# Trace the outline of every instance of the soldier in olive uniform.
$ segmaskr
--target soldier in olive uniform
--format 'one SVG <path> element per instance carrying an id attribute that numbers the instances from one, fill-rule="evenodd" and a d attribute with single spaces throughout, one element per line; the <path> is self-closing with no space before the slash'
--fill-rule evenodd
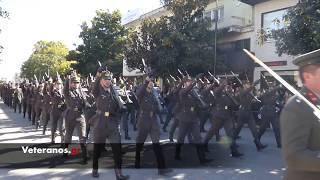
<path id="1" fill-rule="evenodd" d="M 27 112 L 29 121 L 33 120 L 32 119 L 32 98 L 33 90 L 32 92 L 34 85 L 34 83 L 31 83 L 27 88 Z"/>
<path id="2" fill-rule="evenodd" d="M 50 113 L 51 127 L 51 142 L 54 143 L 55 143 L 55 134 L 58 127 L 61 138 L 61 143 L 65 142 L 64 141 L 65 132 L 64 131 L 63 113 L 66 108 L 64 96 L 62 91 L 63 89 L 62 82 L 60 78 L 57 78 L 53 83 L 52 89 L 50 91 L 52 99 L 52 108 Z"/>
<path id="3" fill-rule="evenodd" d="M 234 132 L 233 121 L 233 117 L 234 119 L 232 112 L 238 105 L 238 103 L 233 96 L 232 87 L 229 85 L 227 85 L 227 80 L 226 80 L 221 83 L 221 84 L 219 88 L 217 88 L 214 94 L 215 96 L 215 102 L 216 108 L 211 111 L 213 119 L 212 120 L 212 125 L 205 137 L 205 138 L 204 142 L 207 148 L 207 146 L 210 140 L 213 136 L 214 135 L 218 133 L 220 128 L 224 127 L 226 133 L 231 142 L 230 144 L 230 148 L 232 157 L 238 157 L 242 156 L 242 154 L 238 152 L 235 142 Z"/>
<path id="4" fill-rule="evenodd" d="M 320 176 L 320 120 L 319 122 L 320 117 L 315 116 L 312 108 L 296 95 L 289 99 L 282 111 L 280 119 L 281 135 L 283 156 L 287 167 L 284 180 L 318 180 Z M 319 108 L 320 106 L 320 50 L 316 50 L 296 58 L 293 62 L 295 65 L 299 66 L 300 77 L 304 87 L 302 88 L 301 93 L 312 103 Z"/>
<path id="5" fill-rule="evenodd" d="M 129 176 L 123 176 L 121 168 L 122 158 L 120 127 L 121 111 L 123 107 L 120 101 L 117 93 L 114 89 L 112 85 L 111 79 L 112 79 L 110 72 L 106 71 L 97 74 L 97 78 L 91 93 L 95 96 L 97 112 L 92 119 L 93 127 L 93 139 L 94 143 L 93 162 L 93 166 L 92 177 L 99 177 L 98 170 L 98 161 L 101 151 L 104 147 L 107 138 L 111 145 L 115 167 L 116 178 L 120 180 L 124 180 L 129 179 Z"/>
<path id="6" fill-rule="evenodd" d="M 254 96 L 251 91 L 253 90 L 255 86 L 260 82 L 258 81 L 257 81 L 252 84 L 254 85 L 250 85 L 250 82 L 245 82 L 242 89 L 240 90 L 239 95 L 239 103 L 240 105 L 238 113 L 237 125 L 235 129 L 235 136 L 236 138 L 239 134 L 244 124 L 244 123 L 248 123 L 248 125 L 254 139 L 254 142 L 258 151 L 260 151 L 268 146 L 266 145 L 261 144 L 259 137 L 258 131 L 255 120 L 251 108 L 251 103 L 254 97 Z"/>
<path id="7" fill-rule="evenodd" d="M 63 91 L 64 93 L 67 109 L 64 115 L 65 123 L 65 129 L 66 133 L 65 138 L 65 142 L 64 146 L 66 149 L 71 142 L 74 129 L 77 128 L 78 132 L 79 138 L 82 154 L 83 161 L 82 162 L 83 164 L 87 164 L 87 149 L 85 144 L 86 142 L 85 134 L 86 128 L 86 124 L 84 116 L 84 111 L 86 103 L 85 95 L 80 86 L 80 77 L 75 73 L 77 72 L 72 72 L 70 79 L 68 77 L 66 80 Z M 64 154 L 65 157 L 68 154 Z"/>
<path id="8" fill-rule="evenodd" d="M 179 123 L 179 129 L 177 142 L 176 146 L 175 157 L 176 160 L 181 160 L 181 149 L 185 138 L 190 132 L 192 136 L 192 141 L 196 146 L 197 153 L 200 163 L 203 164 L 207 163 L 211 161 L 205 157 L 204 147 L 201 140 L 200 127 L 198 116 L 196 110 L 199 106 L 199 98 L 198 100 L 194 91 L 193 93 L 193 89 L 196 84 L 196 81 L 192 81 L 191 77 L 184 77 L 184 87 L 180 90 L 179 94 L 181 110 L 178 115 Z M 198 75 L 196 79 L 199 79 Z"/>
<path id="9" fill-rule="evenodd" d="M 14 91 L 13 105 L 14 111 L 15 113 L 18 106 L 19 113 L 21 113 L 21 108 L 23 96 L 22 89 L 20 88 L 18 83 L 16 83 Z"/>
<path id="10" fill-rule="evenodd" d="M 22 88 L 23 97 L 22 100 L 22 107 L 23 117 L 25 118 L 27 111 L 28 92 L 28 88 L 29 84 L 26 82 L 24 83 L 23 83 L 21 88 Z"/>
<path id="11" fill-rule="evenodd" d="M 43 131 L 43 135 L 45 135 L 45 133 L 48 123 L 50 119 L 50 113 L 52 106 L 51 96 L 50 89 L 52 85 L 52 79 L 50 78 L 45 84 L 43 91 L 43 106 L 42 113 Z"/>
<path id="12" fill-rule="evenodd" d="M 259 131 L 259 140 L 265 132 L 270 123 L 272 124 L 272 128 L 274 132 L 277 145 L 280 149 L 281 145 L 280 138 L 280 127 L 279 116 L 276 108 L 277 92 L 279 90 L 283 87 L 279 86 L 277 87 L 271 87 L 266 91 L 261 94 L 260 99 L 262 100 L 263 104 L 262 108 L 261 109 L 261 123 Z"/>
<path id="13" fill-rule="evenodd" d="M 157 120 L 156 114 L 160 112 L 159 106 L 155 96 L 153 92 L 154 90 L 154 82 L 153 78 L 147 77 L 143 85 L 138 89 L 136 94 L 139 104 L 140 109 L 139 111 L 138 120 L 137 124 L 138 132 L 136 140 L 136 146 L 135 167 L 140 169 L 140 153 L 143 149 L 143 145 L 148 135 L 150 135 L 154 152 L 157 160 L 158 168 L 158 172 L 160 175 L 164 175 L 172 171 L 166 168 L 165 161 L 162 149 L 159 142 L 160 136 L 160 128 L 159 123 Z"/>
<path id="14" fill-rule="evenodd" d="M 35 82 L 35 86 L 32 87 L 32 93 L 30 102 L 31 104 L 31 117 L 32 125 L 35 125 L 36 123 L 36 105 L 35 107 L 36 103 L 37 96 L 38 86 L 39 86 L 38 82 Z"/>
<path id="15" fill-rule="evenodd" d="M 37 130 L 40 126 L 40 121 L 41 115 L 43 108 L 43 101 L 44 103 L 43 96 L 44 98 L 43 93 L 43 88 L 44 86 L 42 82 L 40 82 L 35 95 L 35 122 L 36 128 Z"/>

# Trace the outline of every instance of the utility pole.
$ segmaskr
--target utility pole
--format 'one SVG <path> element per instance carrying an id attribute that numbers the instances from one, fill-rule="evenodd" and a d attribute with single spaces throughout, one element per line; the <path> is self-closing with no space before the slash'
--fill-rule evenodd
<path id="1" fill-rule="evenodd" d="M 214 12 L 215 29 L 214 38 L 214 77 L 216 74 L 216 69 L 217 53 L 217 37 L 218 21 L 218 0 L 216 0 L 216 10 Z"/>

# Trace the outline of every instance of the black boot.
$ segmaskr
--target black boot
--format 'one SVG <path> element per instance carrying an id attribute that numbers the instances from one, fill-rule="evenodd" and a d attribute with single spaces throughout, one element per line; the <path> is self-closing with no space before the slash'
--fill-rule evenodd
<path id="1" fill-rule="evenodd" d="M 35 127 L 36 125 L 36 130 L 38 130 L 39 126 L 39 122 L 36 122 Z"/>
<path id="2" fill-rule="evenodd" d="M 261 150 L 266 148 L 267 146 L 268 145 L 264 145 L 257 139 L 255 139 L 254 142 L 256 146 L 257 150 L 257 151 L 261 151 Z"/>
<path id="3" fill-rule="evenodd" d="M 158 167 L 158 174 L 161 175 L 166 175 L 170 173 L 171 171 L 172 173 L 172 169 L 170 169 L 166 168 L 165 161 L 162 149 L 159 143 L 154 143 L 153 145 L 153 149 L 156 156 Z"/>
<path id="4" fill-rule="evenodd" d="M 181 143 L 177 143 L 176 145 L 175 154 L 175 160 L 181 160 L 181 154 L 180 156 L 181 152 L 182 144 Z"/>
<path id="5" fill-rule="evenodd" d="M 208 143 L 204 143 L 204 151 L 206 152 L 210 152 L 209 149 Z"/>
<path id="6" fill-rule="evenodd" d="M 46 127 L 47 126 L 43 126 L 43 130 L 42 134 L 45 135 Z"/>
<path id="7" fill-rule="evenodd" d="M 55 142 L 55 137 L 54 132 L 51 136 L 51 144 L 54 144 Z"/>
<path id="8" fill-rule="evenodd" d="M 231 156 L 237 158 L 243 156 L 243 154 L 239 152 L 235 145 L 236 144 L 233 145 L 230 147 L 231 151 Z"/>
<path id="9" fill-rule="evenodd" d="M 135 161 L 135 167 L 136 169 L 140 169 L 140 153 L 143 147 L 143 143 L 137 143 L 136 146 Z"/>
<path id="10" fill-rule="evenodd" d="M 81 146 L 82 158 L 82 164 L 87 164 L 87 158 L 88 160 L 87 153 L 87 149 L 85 144 L 83 143 L 81 143 L 80 146 Z"/>
<path id="11" fill-rule="evenodd" d="M 205 156 L 204 148 L 203 145 L 198 145 L 196 146 L 197 150 L 197 154 L 201 165 L 202 164 L 203 165 L 211 162 L 212 161 L 211 159 L 207 159 Z"/>
<path id="12" fill-rule="evenodd" d="M 98 169 L 93 169 L 92 172 L 92 177 L 97 178 L 99 177 Z"/>

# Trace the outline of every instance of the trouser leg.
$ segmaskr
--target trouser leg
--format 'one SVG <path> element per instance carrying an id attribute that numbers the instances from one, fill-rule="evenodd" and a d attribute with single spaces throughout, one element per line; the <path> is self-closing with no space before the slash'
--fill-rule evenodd
<path id="1" fill-rule="evenodd" d="M 279 117 L 275 116 L 277 117 L 272 118 L 271 121 L 272 126 L 274 133 L 276 141 L 278 147 L 281 147 L 281 141 L 280 126 Z"/>
<path id="2" fill-rule="evenodd" d="M 179 121 L 179 120 L 175 118 L 172 124 L 171 125 L 169 132 L 169 139 L 172 140 L 173 140 L 174 133 L 177 127 L 178 127 Z"/>
<path id="3" fill-rule="evenodd" d="M 153 143 L 152 146 L 153 146 L 153 150 L 155 154 L 158 166 L 158 169 L 165 169 L 166 165 L 165 166 L 165 161 L 162 149 L 160 145 L 160 143 Z"/>
<path id="4" fill-rule="evenodd" d="M 105 144 L 99 143 L 94 143 L 93 152 L 93 163 L 92 165 L 93 169 L 98 169 L 98 161 L 101 154 L 101 149 L 104 147 L 101 147 Z"/>

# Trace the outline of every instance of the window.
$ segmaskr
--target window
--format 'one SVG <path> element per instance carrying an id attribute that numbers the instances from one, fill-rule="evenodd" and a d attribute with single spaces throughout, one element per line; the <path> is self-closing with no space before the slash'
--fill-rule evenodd
<path id="1" fill-rule="evenodd" d="M 262 29 L 267 30 L 275 30 L 280 29 L 284 27 L 285 27 L 284 15 L 286 15 L 288 8 L 284 9 L 283 9 L 275 11 L 264 13 L 262 15 Z"/>
<path id="2" fill-rule="evenodd" d="M 209 18 L 213 23 L 215 20 L 217 15 L 218 19 L 218 21 L 222 20 L 224 16 L 224 7 L 220 7 L 217 9 L 215 9 L 204 12 L 203 15 L 204 18 Z"/>

